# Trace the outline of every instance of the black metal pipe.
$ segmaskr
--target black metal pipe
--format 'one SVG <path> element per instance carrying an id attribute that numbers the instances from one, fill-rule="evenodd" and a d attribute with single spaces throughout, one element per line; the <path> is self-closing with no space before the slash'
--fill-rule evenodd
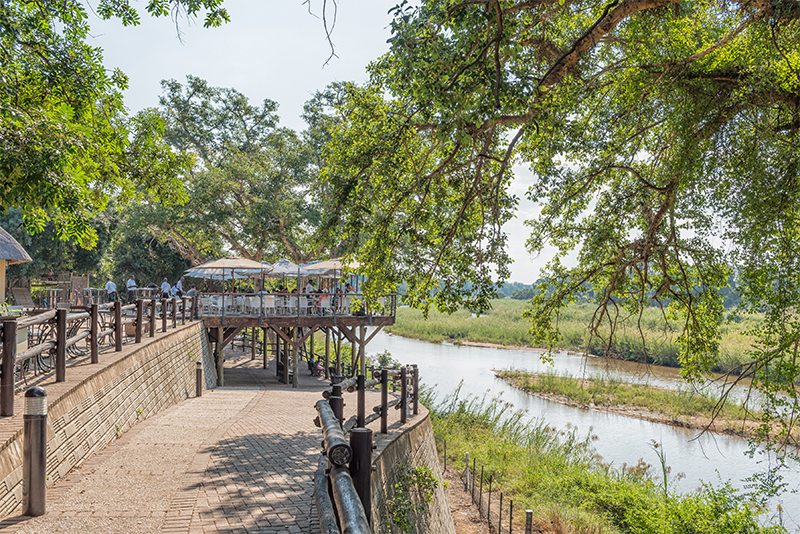
<path id="1" fill-rule="evenodd" d="M 316 404 L 323 432 L 323 437 L 324 445 L 328 458 L 334 465 L 341 466 L 348 464 L 352 458 L 352 450 L 350 446 L 346 441 L 341 425 L 332 408 L 326 400 L 320 400 Z"/>
<path id="2" fill-rule="evenodd" d="M 25 405 L 23 419 L 23 515 L 37 517 L 45 514 L 46 500 L 46 461 L 47 439 L 47 392 L 42 388 L 38 386 L 28 389 L 25 393 Z"/>
<path id="3" fill-rule="evenodd" d="M 332 491 L 342 528 L 342 534 L 372 534 L 363 506 L 359 497 L 355 490 L 351 476 L 347 467 L 333 467 L 330 472 Z"/>
<path id="4" fill-rule="evenodd" d="M 368 522 L 372 524 L 371 517 L 371 502 L 370 479 L 372 468 L 373 433 L 371 429 L 365 428 L 354 428 L 350 433 L 350 444 L 353 451 L 353 457 L 349 465 L 351 475 L 356 492 L 360 499 L 366 514 Z"/>
<path id="5" fill-rule="evenodd" d="M 317 508 L 321 534 L 341 534 L 337 524 L 334 507 L 328 492 L 328 478 L 326 474 L 326 470 L 328 462 L 327 458 L 323 454 L 320 458 L 315 476 L 314 493 Z"/>

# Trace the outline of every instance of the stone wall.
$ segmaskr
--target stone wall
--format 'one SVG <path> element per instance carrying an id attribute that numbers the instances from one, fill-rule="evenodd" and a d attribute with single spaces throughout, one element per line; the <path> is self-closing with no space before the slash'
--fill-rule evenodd
<path id="1" fill-rule="evenodd" d="M 213 387 L 216 381 L 213 359 L 206 334 L 201 322 L 195 322 L 137 347 L 128 355 L 84 380 L 58 399 L 49 399 L 48 414 L 47 474 L 49 486 L 72 470 L 138 422 L 190 396 L 195 396 L 196 361 L 203 360 L 206 388 Z M 22 500 L 22 432 L 21 430 L 4 445 L 0 455 L 0 516 L 9 514 Z"/>
<path id="2" fill-rule="evenodd" d="M 388 503 L 395 496 L 398 471 L 405 466 L 413 469 L 419 466 L 427 467 L 440 482 L 433 496 L 433 501 L 425 506 L 423 512 L 415 513 L 410 522 L 413 526 L 412 532 L 416 534 L 456 534 L 445 490 L 442 483 L 441 471 L 429 414 L 425 407 L 419 406 L 419 415 L 409 420 L 400 433 L 389 441 L 378 440 L 377 458 L 373 461 L 376 469 L 371 478 L 371 488 L 373 531 L 377 534 L 399 534 L 403 531 L 391 522 Z M 412 502 L 420 505 L 420 498 L 412 491 Z"/>

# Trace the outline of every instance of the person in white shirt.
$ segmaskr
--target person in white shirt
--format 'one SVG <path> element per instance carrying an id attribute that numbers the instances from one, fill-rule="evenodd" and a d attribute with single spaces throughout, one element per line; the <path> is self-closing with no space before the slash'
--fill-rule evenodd
<path id="1" fill-rule="evenodd" d="M 182 277 L 177 281 L 176 285 L 177 291 L 177 296 L 181 297 L 184 293 L 183 283 L 184 279 L 184 277 Z"/>
<path id="2" fill-rule="evenodd" d="M 315 292 L 315 289 L 312 280 L 308 280 L 308 281 L 305 287 L 305 293 L 307 294 L 311 294 Z"/>
<path id="3" fill-rule="evenodd" d="M 112 281 L 111 277 L 108 277 L 107 281 L 104 287 L 106 291 L 106 295 L 109 302 L 117 300 L 117 291 L 115 283 Z"/>
<path id="4" fill-rule="evenodd" d="M 164 278 L 160 288 L 161 288 L 161 293 L 162 293 L 161 297 L 165 299 L 170 298 L 171 286 L 168 281 L 167 278 Z"/>
<path id="5" fill-rule="evenodd" d="M 136 296 L 137 285 L 134 276 L 131 274 L 126 282 L 127 292 L 128 292 L 127 297 L 127 302 L 130 304 L 135 300 Z"/>

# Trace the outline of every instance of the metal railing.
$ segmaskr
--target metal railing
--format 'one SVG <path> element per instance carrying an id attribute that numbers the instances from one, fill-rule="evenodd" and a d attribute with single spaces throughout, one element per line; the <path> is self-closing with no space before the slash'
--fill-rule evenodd
<path id="1" fill-rule="evenodd" d="M 381 418 L 381 433 L 386 434 L 388 430 L 388 411 L 392 406 L 400 410 L 401 423 L 407 422 L 409 409 L 417 416 L 419 397 L 419 376 L 417 365 L 393 369 L 383 369 L 373 372 L 373 379 L 367 382 L 363 374 L 346 380 L 341 377 L 334 377 L 330 388 L 322 392 L 324 397 L 315 404 L 319 414 L 314 423 L 322 428 L 324 453 L 319 462 L 315 477 L 315 496 L 322 534 L 371 534 L 369 512 L 371 508 L 370 477 L 372 470 L 372 430 L 365 425 Z M 344 399 L 341 394 L 353 391 L 357 392 L 357 414 L 344 423 L 343 416 Z M 365 389 L 377 386 L 381 388 L 381 404 L 373 407 L 371 416 L 366 416 Z M 390 381 L 394 392 L 399 387 L 400 395 L 388 401 Z M 344 438 L 349 433 L 349 444 Z"/>
<path id="2" fill-rule="evenodd" d="M 172 329 L 177 326 L 179 307 L 181 324 L 192 319 L 197 298 L 184 297 L 168 299 L 140 299 L 128 305 L 117 302 L 51 310 L 28 317 L 0 317 L 2 339 L 2 359 L 0 363 L 0 416 L 14 416 L 14 397 L 20 380 L 27 382 L 25 373 L 30 370 L 37 374 L 55 373 L 56 382 L 66 382 L 67 356 L 78 358 L 88 353 L 91 363 L 99 363 L 99 353 L 101 346 L 113 346 L 115 352 L 123 351 L 123 338 L 127 337 L 126 326 L 132 324 L 134 343 L 140 343 L 145 329 L 145 322 L 149 324 L 149 336 L 154 338 L 157 326 L 156 321 L 160 313 L 162 333 L 166 331 L 170 321 Z M 25 332 L 28 348 L 18 353 L 17 348 L 20 331 Z M 87 346 L 81 348 L 77 344 L 84 339 Z"/>

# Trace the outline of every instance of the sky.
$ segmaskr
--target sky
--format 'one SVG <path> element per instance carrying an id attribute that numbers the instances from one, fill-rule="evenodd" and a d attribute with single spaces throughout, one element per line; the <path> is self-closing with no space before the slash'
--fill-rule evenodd
<path id="1" fill-rule="evenodd" d="M 191 22 L 181 18 L 178 22 L 182 36 L 178 38 L 175 21 L 169 17 L 155 19 L 143 13 L 141 26 L 124 27 L 117 21 L 103 21 L 95 15 L 90 16 L 91 45 L 102 48 L 106 68 L 120 68 L 130 78 L 130 87 L 125 93 L 125 103 L 132 113 L 158 105 L 162 80 L 171 79 L 184 83 L 188 74 L 199 77 L 218 87 L 233 87 L 255 103 L 267 98 L 279 103 L 281 125 L 300 131 L 306 127 L 301 118 L 304 103 L 317 91 L 336 81 L 364 82 L 367 78 L 366 65 L 389 50 L 387 42 L 391 35 L 389 10 L 397 3 L 393 0 L 340 0 L 332 36 L 337 56 L 328 61 L 331 51 L 322 25 L 322 0 L 311 0 L 305 5 L 299 0 L 225 0 L 232 21 L 218 28 L 203 28 L 201 18 Z M 526 230 L 522 222 L 535 213 L 535 206 L 525 198 L 525 192 L 533 179 L 526 168 L 517 166 L 512 192 L 520 199 L 519 216 L 503 228 L 509 235 L 509 249 L 514 260 L 510 281 L 533 283 L 538 277 L 539 268 L 548 260 L 548 252 L 533 258 L 525 250 Z M 134 1 L 134 5 L 143 11 L 146 3 Z M 331 3 L 328 2 L 328 20 L 332 19 Z"/>

